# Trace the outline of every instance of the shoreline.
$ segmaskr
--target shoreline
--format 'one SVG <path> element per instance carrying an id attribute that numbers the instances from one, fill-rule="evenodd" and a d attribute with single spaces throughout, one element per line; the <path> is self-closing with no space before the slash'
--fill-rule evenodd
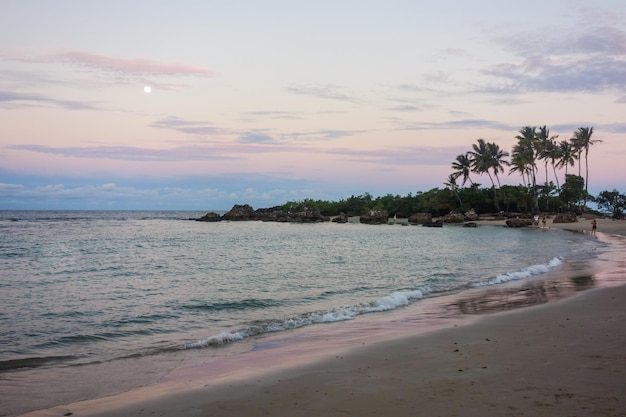
<path id="1" fill-rule="evenodd" d="M 602 288 L 582 291 L 571 288 L 530 308 L 519 308 L 519 293 L 528 293 L 527 289 L 511 289 L 514 305 L 496 312 L 480 290 L 466 296 L 466 309 L 484 306 L 487 313 L 462 311 L 459 297 L 449 297 L 462 314 L 445 315 L 441 309 L 429 310 L 428 302 L 418 306 L 421 330 L 410 334 L 416 323 L 398 313 L 387 315 L 378 323 L 360 322 L 361 327 L 329 325 L 318 329 L 259 339 L 253 351 L 229 359 L 177 370 L 158 383 L 110 397 L 94 399 L 24 414 L 28 416 L 61 416 L 70 413 L 77 416 L 154 415 L 216 416 L 241 415 L 358 415 L 422 413 L 426 415 L 502 415 L 517 408 L 519 415 L 547 415 L 562 409 L 582 411 L 580 401 L 593 402 L 595 411 L 601 410 L 606 415 L 622 415 L 626 407 L 620 398 L 626 360 L 622 352 L 625 332 L 623 302 L 626 297 L 626 268 L 623 263 L 610 270 L 593 267 L 596 274 L 610 283 Z M 612 230 L 602 219 L 598 223 L 599 237 L 623 246 L 625 234 L 626 222 L 618 221 Z M 330 355 L 323 339 L 347 330 L 349 334 L 343 345 L 335 345 Z M 547 226 L 582 233 L 590 228 L 590 221 Z M 494 298 L 502 298 L 507 289 L 522 284 L 516 283 L 493 289 Z M 545 295 L 555 284 L 548 281 L 537 293 Z M 620 252 L 606 254 L 615 266 Z M 478 223 L 499 226 L 498 221 L 485 220 Z M 383 332 L 393 333 L 396 337 L 386 341 Z M 584 377 L 574 372 L 583 369 Z"/>

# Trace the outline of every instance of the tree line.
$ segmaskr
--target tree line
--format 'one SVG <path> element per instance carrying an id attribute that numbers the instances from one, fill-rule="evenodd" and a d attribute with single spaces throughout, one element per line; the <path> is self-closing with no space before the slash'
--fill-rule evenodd
<path id="1" fill-rule="evenodd" d="M 574 166 L 578 160 L 578 177 L 582 178 L 582 156 L 584 152 L 585 167 L 584 192 L 578 196 L 586 202 L 588 195 L 588 179 L 589 175 L 588 158 L 590 147 L 603 141 L 592 138 L 594 127 L 581 127 L 574 131 L 571 138 L 558 141 L 558 135 L 552 135 L 546 125 L 541 127 L 527 126 L 521 128 L 515 137 L 517 141 L 511 153 L 500 149 L 497 144 L 480 139 L 472 146 L 472 150 L 457 156 L 452 165 L 453 173 L 451 173 L 445 185 L 453 190 L 457 188 L 457 180 L 462 177 L 462 186 L 468 181 L 474 184 L 470 177 L 471 173 L 479 175 L 487 174 L 491 181 L 495 207 L 499 210 L 500 200 L 497 196 L 497 191 L 500 186 L 499 174 L 506 172 L 504 167 L 509 167 L 509 175 L 518 173 L 532 198 L 533 210 L 540 211 L 539 201 L 541 193 L 554 195 L 570 194 L 573 184 L 568 184 L 568 179 L 572 182 L 580 182 L 579 178 L 569 177 L 568 166 Z M 545 171 L 545 179 L 542 185 L 537 180 L 541 162 Z M 557 169 L 564 169 L 564 191 L 559 180 Z M 550 179 L 548 167 L 552 167 L 554 182 Z M 567 203 L 573 203 L 567 198 Z M 494 176 L 497 181 L 497 188 Z"/>
<path id="2" fill-rule="evenodd" d="M 335 201 L 311 200 L 287 202 L 282 209 L 291 210 L 303 205 L 319 210 L 321 214 L 331 216 L 343 213 L 353 216 L 361 215 L 370 210 L 386 210 L 391 215 L 405 217 L 422 212 L 439 216 L 454 212 L 463 212 L 473 209 L 479 213 L 514 212 L 518 213 L 571 211 L 580 212 L 588 210 L 587 201 L 595 202 L 599 208 L 617 218 L 623 218 L 626 207 L 626 196 L 615 190 L 602 192 L 597 196 L 589 195 L 587 186 L 589 175 L 588 157 L 591 147 L 603 141 L 593 138 L 593 127 L 579 127 L 568 139 L 558 140 L 559 135 L 551 135 L 547 126 L 536 127 L 524 126 L 516 136 L 517 142 L 510 153 L 502 149 L 495 143 L 478 139 L 466 153 L 458 155 L 451 165 L 453 171 L 444 183 L 445 189 L 434 188 L 426 192 L 409 193 L 405 196 L 387 194 L 380 197 L 374 197 L 368 193 Z M 505 173 L 508 167 L 508 175 L 519 174 L 523 182 L 518 186 L 500 185 L 500 175 Z M 479 176 L 487 175 L 492 187 L 482 187 L 471 175 Z M 568 167 L 575 167 L 578 162 L 578 175 L 568 173 Z M 584 157 L 584 178 L 582 167 Z M 461 179 L 461 187 L 456 183 Z"/>

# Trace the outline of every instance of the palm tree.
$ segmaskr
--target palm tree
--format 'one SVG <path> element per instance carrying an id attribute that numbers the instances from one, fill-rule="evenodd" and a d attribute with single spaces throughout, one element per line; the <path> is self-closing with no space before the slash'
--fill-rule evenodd
<path id="1" fill-rule="evenodd" d="M 585 174 L 585 190 L 587 193 L 588 187 L 588 156 L 589 148 L 596 143 L 603 142 L 598 139 L 591 139 L 593 132 L 593 127 L 580 127 L 574 134 L 572 141 L 576 143 L 578 147 L 579 151 L 579 159 L 583 148 L 585 152 L 585 166 L 586 170 Z M 579 169 L 579 177 L 580 175 L 580 167 Z M 580 166 L 580 159 L 579 161 L 579 168 Z"/>
<path id="2" fill-rule="evenodd" d="M 451 194 L 456 196 L 459 202 L 459 206 L 461 207 L 462 206 L 462 202 L 456 190 L 457 190 L 457 185 L 456 181 L 459 175 L 457 175 L 454 173 L 448 176 L 447 182 L 444 183 L 444 185 L 450 188 L 451 192 Z"/>
<path id="3" fill-rule="evenodd" d="M 554 167 L 554 158 L 552 155 L 556 152 L 556 138 L 558 138 L 558 135 L 550 136 L 548 127 L 544 125 L 544 126 L 539 128 L 539 129 L 536 133 L 535 147 L 537 154 L 539 160 L 544 160 L 545 170 L 545 185 L 548 185 L 548 163 L 551 159 Z"/>
<path id="4" fill-rule="evenodd" d="M 576 152 L 571 142 L 564 140 L 565 141 L 560 141 L 558 145 L 559 149 L 558 161 L 556 165 L 557 168 L 565 168 L 565 179 L 568 174 L 568 166 L 575 166 Z"/>
<path id="5" fill-rule="evenodd" d="M 452 163 L 452 167 L 455 171 L 454 174 L 456 178 L 463 176 L 463 180 L 462 185 L 464 186 L 468 179 L 471 185 L 474 184 L 470 177 L 471 167 L 471 161 L 468 155 L 470 153 L 464 153 L 466 154 L 461 154 L 456 157 L 456 161 Z"/>
<path id="6" fill-rule="evenodd" d="M 536 127 L 526 126 L 519 130 L 519 134 L 515 137 L 519 142 L 514 146 L 512 159 L 514 168 L 509 172 L 519 171 L 522 175 L 527 175 L 529 187 L 531 187 L 533 199 L 534 210 L 539 210 L 536 177 L 536 172 L 537 150 L 539 147 L 537 144 L 537 131 Z"/>
<path id="7" fill-rule="evenodd" d="M 492 166 L 491 157 L 491 151 L 488 144 L 486 143 L 484 139 L 477 139 L 478 144 L 472 144 L 473 151 L 469 151 L 468 155 L 470 158 L 472 169 L 472 171 L 477 173 L 480 175 L 487 173 L 492 183 L 492 186 L 495 190 L 495 183 L 491 175 L 490 170 Z"/>
<path id="8" fill-rule="evenodd" d="M 487 173 L 492 183 L 492 187 L 494 194 L 494 199 L 497 211 L 500 211 L 499 203 L 497 197 L 495 183 L 490 171 L 492 170 L 500 187 L 498 172 L 504 172 L 503 165 L 508 165 L 508 162 L 504 158 L 508 156 L 508 152 L 501 150 L 497 144 L 485 142 L 485 139 L 478 139 L 476 144 L 472 144 L 473 150 L 467 154 L 471 161 L 472 171 L 480 174 Z"/>
<path id="9" fill-rule="evenodd" d="M 498 182 L 498 187 L 501 186 L 498 174 L 498 172 L 503 173 L 504 171 L 504 165 L 508 166 L 509 162 L 504 159 L 504 158 L 509 156 L 509 153 L 500 149 L 498 145 L 494 143 L 488 143 L 489 155 L 491 160 L 490 163 L 492 169 L 495 177 Z"/>

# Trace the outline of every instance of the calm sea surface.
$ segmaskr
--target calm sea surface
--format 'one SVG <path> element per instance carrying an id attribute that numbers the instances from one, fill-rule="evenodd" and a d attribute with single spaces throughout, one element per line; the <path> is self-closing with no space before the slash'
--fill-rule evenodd
<path id="1" fill-rule="evenodd" d="M 107 363 L 138 356 L 167 355 L 172 351 L 214 349 L 267 333 L 346 320 L 403 307 L 423 299 L 478 286 L 489 286 L 544 273 L 570 260 L 590 259 L 603 242 L 566 232 L 484 226 L 473 228 L 449 225 L 439 228 L 342 224 L 299 224 L 252 222 L 203 223 L 187 220 L 202 216 L 205 212 L 109 211 L 0 211 L 0 377 L 19 373 L 97 363 Z"/>

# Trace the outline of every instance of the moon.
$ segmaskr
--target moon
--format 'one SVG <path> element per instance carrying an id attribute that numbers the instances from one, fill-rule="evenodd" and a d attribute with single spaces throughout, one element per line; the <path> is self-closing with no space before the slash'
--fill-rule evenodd
<path id="1" fill-rule="evenodd" d="M 146 85 L 145 87 L 144 85 L 144 91 L 145 93 L 149 93 L 153 90 L 152 89 L 151 87 Z"/>

